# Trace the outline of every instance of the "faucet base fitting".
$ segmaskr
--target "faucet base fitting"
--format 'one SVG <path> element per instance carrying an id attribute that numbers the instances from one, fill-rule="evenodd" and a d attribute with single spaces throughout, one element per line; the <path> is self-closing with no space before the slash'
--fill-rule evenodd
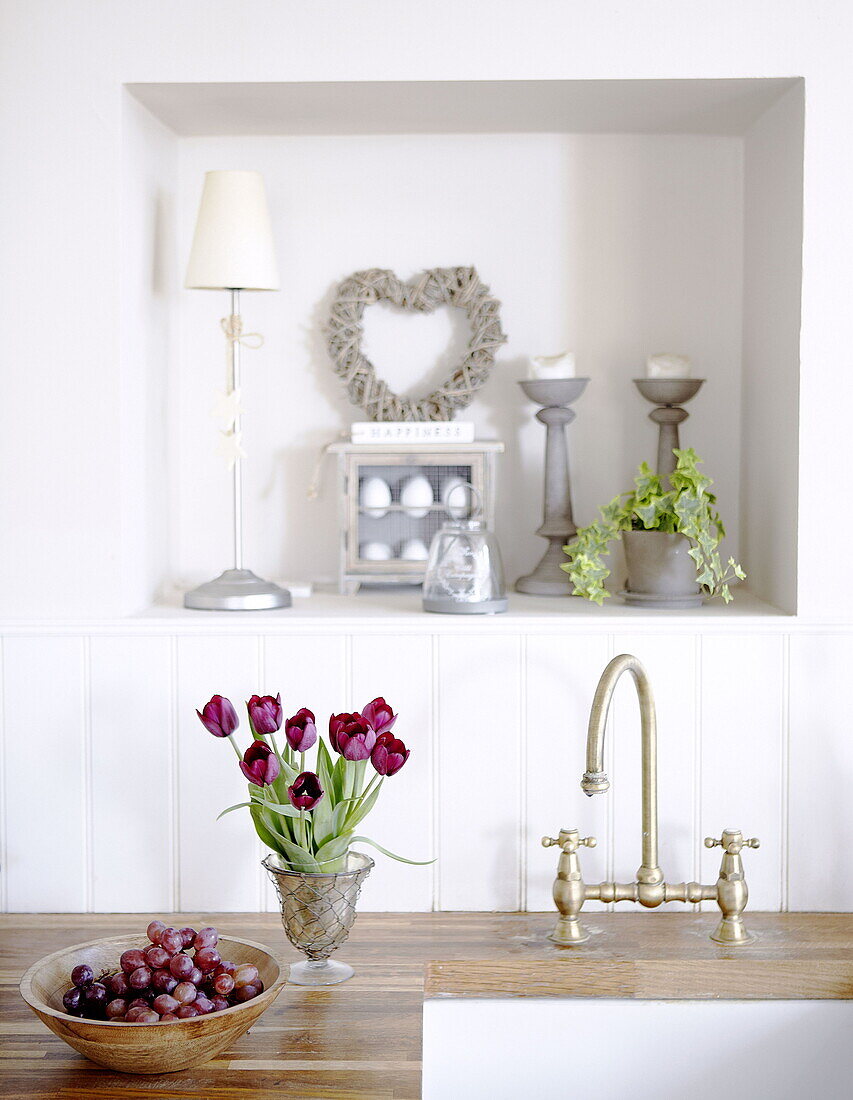
<path id="1" fill-rule="evenodd" d="M 747 930 L 742 917 L 738 916 L 723 917 L 709 938 L 718 943 L 729 946 L 743 946 L 755 942 L 756 937 Z"/>
<path id="2" fill-rule="evenodd" d="M 560 946 L 573 946 L 585 943 L 590 939 L 590 934 L 577 918 L 561 918 L 557 923 L 553 931 L 548 938 Z"/>

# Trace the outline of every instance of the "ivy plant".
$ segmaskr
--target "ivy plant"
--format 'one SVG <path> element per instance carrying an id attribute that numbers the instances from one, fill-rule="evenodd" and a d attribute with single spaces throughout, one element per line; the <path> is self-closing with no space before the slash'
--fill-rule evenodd
<path id="1" fill-rule="evenodd" d="M 635 489 L 616 497 L 600 510 L 600 519 L 579 530 L 574 538 L 564 549 L 570 560 L 561 566 L 569 575 L 576 593 L 600 605 L 610 594 L 603 585 L 611 572 L 603 560 L 609 553 L 610 543 L 624 531 L 649 530 L 686 535 L 691 544 L 688 552 L 696 565 L 698 582 L 707 597 L 721 597 L 726 604 L 732 600 L 729 584 L 734 578 L 745 579 L 745 572 L 731 556 L 723 565 L 718 547 L 725 534 L 725 529 L 716 507 L 716 497 L 710 490 L 713 481 L 697 469 L 701 460 L 692 448 L 673 450 L 678 463 L 667 480 L 654 473 L 647 463 L 642 463 L 634 480 Z"/>

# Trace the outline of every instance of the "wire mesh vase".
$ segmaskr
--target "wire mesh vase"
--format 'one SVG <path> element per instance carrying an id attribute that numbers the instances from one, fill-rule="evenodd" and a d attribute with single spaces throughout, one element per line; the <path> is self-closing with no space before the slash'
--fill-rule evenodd
<path id="1" fill-rule="evenodd" d="M 356 904 L 364 881 L 374 866 L 374 861 L 364 854 L 350 851 L 344 858 L 344 870 L 327 873 L 304 872 L 293 869 L 274 852 L 263 860 L 263 864 L 274 884 L 280 900 L 283 927 L 291 944 L 308 956 L 306 961 L 292 964 L 289 979 L 291 983 L 309 986 L 323 986 L 341 983 L 353 975 L 353 968 L 347 964 L 330 960 L 329 956 L 345 941 L 356 918 Z"/>

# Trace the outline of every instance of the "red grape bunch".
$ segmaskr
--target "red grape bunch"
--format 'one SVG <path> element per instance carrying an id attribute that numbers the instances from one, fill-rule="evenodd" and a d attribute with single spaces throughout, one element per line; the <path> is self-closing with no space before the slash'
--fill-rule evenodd
<path id="1" fill-rule="evenodd" d="M 257 969 L 253 964 L 238 964 L 222 959 L 218 950 L 219 935 L 215 927 L 177 929 L 155 919 L 146 928 L 149 944 L 143 948 L 126 950 L 121 956 L 118 970 L 103 972 L 96 980 L 92 968 L 85 964 L 77 965 L 71 972 L 72 987 L 63 995 L 64 1010 L 73 1016 L 124 1023 L 170 1023 L 219 1011 L 253 999 L 265 989 Z"/>

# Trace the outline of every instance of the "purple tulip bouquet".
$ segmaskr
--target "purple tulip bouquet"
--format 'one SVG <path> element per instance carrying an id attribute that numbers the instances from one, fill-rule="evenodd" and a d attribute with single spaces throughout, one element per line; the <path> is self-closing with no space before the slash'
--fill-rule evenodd
<path id="1" fill-rule="evenodd" d="M 285 742 L 280 748 L 275 736 L 281 730 L 283 715 L 280 697 L 253 695 L 246 705 L 253 741 L 242 755 L 233 738 L 240 721 L 230 700 L 215 694 L 197 716 L 212 735 L 229 740 L 237 756 L 239 767 L 248 782 L 249 801 L 236 803 L 218 816 L 248 807 L 258 837 L 296 871 L 329 873 L 343 869 L 350 844 L 359 842 L 371 845 L 389 857 L 409 864 L 419 863 L 391 853 L 368 837 L 356 835 L 356 828 L 375 805 L 385 778 L 395 775 L 409 759 L 409 750 L 391 731 L 398 717 L 382 697 L 373 700 L 360 712 L 331 715 L 329 722 L 329 749 L 317 732 L 314 713 L 304 707 L 284 722 Z M 305 770 L 306 753 L 316 746 L 315 771 Z"/>

